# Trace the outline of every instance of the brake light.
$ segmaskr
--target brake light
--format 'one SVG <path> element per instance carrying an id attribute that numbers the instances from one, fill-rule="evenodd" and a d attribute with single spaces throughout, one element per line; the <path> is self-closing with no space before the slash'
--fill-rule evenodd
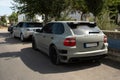
<path id="1" fill-rule="evenodd" d="M 107 43 L 107 36 L 104 36 L 104 43 Z"/>
<path id="2" fill-rule="evenodd" d="M 70 46 L 71 47 L 76 45 L 76 39 L 72 37 L 73 38 L 66 38 L 64 41 L 64 46 Z"/>

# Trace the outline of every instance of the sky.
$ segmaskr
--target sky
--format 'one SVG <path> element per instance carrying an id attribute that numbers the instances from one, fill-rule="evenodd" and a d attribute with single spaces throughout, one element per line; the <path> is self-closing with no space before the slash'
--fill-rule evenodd
<path id="1" fill-rule="evenodd" d="M 14 2 L 11 0 L 0 0 L 0 16 L 4 15 L 8 15 L 7 16 L 11 14 L 13 10 L 10 8 L 12 6 L 11 2 Z"/>

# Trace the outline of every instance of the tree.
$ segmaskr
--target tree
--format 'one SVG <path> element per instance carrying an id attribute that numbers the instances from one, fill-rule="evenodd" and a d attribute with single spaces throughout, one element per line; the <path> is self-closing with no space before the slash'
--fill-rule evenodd
<path id="1" fill-rule="evenodd" d="M 101 13 L 104 6 L 104 0 L 71 0 L 72 4 L 72 9 L 75 10 L 82 11 L 81 18 L 82 21 L 83 19 L 83 15 L 86 19 L 90 14 L 91 13 L 93 13 L 95 17 L 96 16 L 97 16 Z"/>
<path id="2" fill-rule="evenodd" d="M 6 15 L 2 16 L 1 17 L 1 21 L 5 23 L 6 21 Z"/>
<path id="3" fill-rule="evenodd" d="M 110 14 L 109 15 L 112 22 L 116 22 L 117 24 L 117 20 L 118 14 L 120 11 L 120 0 L 106 0 L 106 4 L 107 8 L 110 12 Z"/>
<path id="4" fill-rule="evenodd" d="M 20 13 L 25 13 L 30 16 L 34 16 L 36 14 L 45 14 L 45 21 L 48 21 L 49 17 L 55 17 L 53 18 L 58 19 L 60 16 L 61 12 L 65 10 L 68 5 L 65 4 L 69 1 L 67 0 L 15 0 L 13 1 L 19 4 L 16 5 L 15 3 L 14 7 L 18 9 Z"/>
<path id="5" fill-rule="evenodd" d="M 93 13 L 95 15 L 93 16 L 98 16 L 102 10 L 104 5 L 104 0 L 85 0 L 85 2 L 87 6 L 88 11 Z"/>
<path id="6" fill-rule="evenodd" d="M 13 12 L 9 17 L 9 19 L 10 23 L 14 23 L 17 22 L 18 18 L 18 13 Z"/>
<path id="7" fill-rule="evenodd" d="M 1 15 L 0 22 L 1 25 L 5 25 L 6 21 L 6 15 L 2 16 Z"/>
<path id="8" fill-rule="evenodd" d="M 44 14 L 45 16 L 45 21 L 47 21 L 52 18 L 54 18 L 58 20 L 61 16 L 61 13 L 67 10 L 69 11 L 73 10 L 71 11 L 82 11 L 83 14 L 89 13 L 89 12 L 93 13 L 95 17 L 100 16 L 98 15 L 103 15 L 101 14 L 102 10 L 106 10 L 108 9 L 108 5 L 118 5 L 118 2 L 120 5 L 119 1 L 120 2 L 119 0 L 15 0 L 13 1 L 17 3 L 14 6 L 15 9 L 16 7 L 19 11 L 19 13 L 24 13 L 29 16 L 32 17 L 36 14 L 42 14 L 40 15 Z"/>

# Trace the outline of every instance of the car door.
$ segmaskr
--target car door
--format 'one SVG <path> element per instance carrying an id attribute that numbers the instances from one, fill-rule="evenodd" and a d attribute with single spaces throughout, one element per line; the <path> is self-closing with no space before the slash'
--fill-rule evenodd
<path id="1" fill-rule="evenodd" d="M 51 37 L 53 38 L 52 41 L 53 45 L 54 43 L 55 45 L 58 49 L 58 45 L 59 47 L 63 45 L 63 42 L 64 34 L 63 34 L 65 31 L 64 25 L 61 23 L 55 23 L 52 27 L 52 33 Z"/>
<path id="2" fill-rule="evenodd" d="M 48 53 L 49 48 L 48 47 L 50 43 L 51 39 L 52 31 L 52 27 L 53 23 L 49 23 L 45 25 L 42 30 L 42 34 L 41 32 L 39 36 L 38 35 L 39 41 L 38 42 L 39 44 L 38 45 L 42 50 L 43 51 L 47 53 Z"/>
<path id="3" fill-rule="evenodd" d="M 64 31 L 64 26 L 60 23 L 54 22 L 56 23 L 52 23 L 47 26 L 47 31 L 46 29 L 47 32 L 43 34 L 44 38 L 44 43 L 43 41 L 44 45 L 43 43 L 45 51 L 49 52 L 47 51 L 49 51 L 50 44 L 55 43 L 53 42 L 57 42 L 55 41 L 59 39 L 58 38 Z"/>
<path id="4" fill-rule="evenodd" d="M 23 26 L 23 22 L 22 22 L 18 23 L 18 24 L 14 29 L 14 34 L 16 37 L 20 37 L 21 29 Z"/>

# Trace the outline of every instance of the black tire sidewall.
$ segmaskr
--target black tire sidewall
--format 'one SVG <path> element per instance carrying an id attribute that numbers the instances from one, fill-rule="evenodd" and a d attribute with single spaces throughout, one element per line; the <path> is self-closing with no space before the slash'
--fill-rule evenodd
<path id="1" fill-rule="evenodd" d="M 37 50 L 36 45 L 34 38 L 32 40 L 32 48 L 35 50 Z"/>
<path id="2" fill-rule="evenodd" d="M 60 61 L 58 56 L 57 49 L 56 50 L 55 46 L 51 46 L 50 48 L 49 55 L 50 59 L 53 64 L 58 65 L 60 64 Z"/>

